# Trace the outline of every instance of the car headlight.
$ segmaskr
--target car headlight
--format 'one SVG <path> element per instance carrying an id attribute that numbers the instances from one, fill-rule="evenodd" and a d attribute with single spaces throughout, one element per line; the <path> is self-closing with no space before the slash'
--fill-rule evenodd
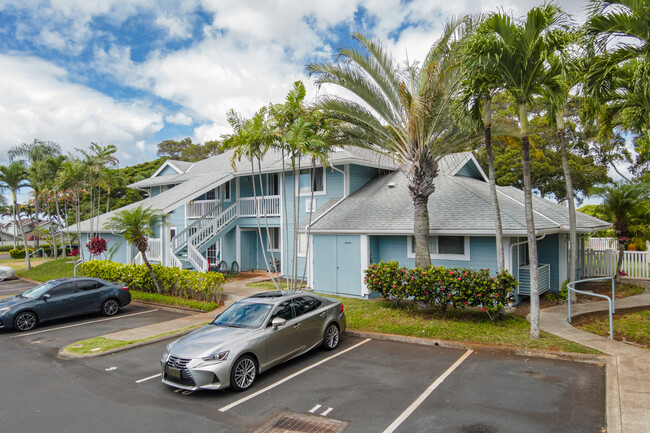
<path id="1" fill-rule="evenodd" d="M 215 352 L 201 359 L 205 362 L 218 361 L 226 361 L 230 352 L 228 349 L 227 351 L 217 352 Z"/>
<path id="2" fill-rule="evenodd" d="M 168 361 L 170 354 L 168 350 L 166 350 L 163 354 L 161 360 L 162 363 L 164 364 Z"/>
<path id="3" fill-rule="evenodd" d="M 11 307 L 3 307 L 5 308 L 0 308 L 0 314 L 3 314 L 11 310 Z"/>

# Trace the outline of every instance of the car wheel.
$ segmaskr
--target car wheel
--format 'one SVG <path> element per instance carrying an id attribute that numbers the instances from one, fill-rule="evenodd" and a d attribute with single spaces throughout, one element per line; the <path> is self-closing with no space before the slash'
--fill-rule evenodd
<path id="1" fill-rule="evenodd" d="M 105 300 L 101 308 L 101 313 L 105 316 L 112 316 L 116 315 L 119 311 L 120 308 L 119 303 L 116 299 L 112 298 Z"/>
<path id="2" fill-rule="evenodd" d="M 333 350 L 337 348 L 339 344 L 340 338 L 340 333 L 338 325 L 335 323 L 330 323 L 327 327 L 324 334 L 323 347 L 327 350 Z"/>
<path id="3" fill-rule="evenodd" d="M 252 385 L 256 378 L 257 372 L 257 366 L 255 361 L 251 355 L 244 355 L 236 360 L 232 367 L 230 381 L 230 387 L 235 391 L 240 392 L 249 389 Z"/>
<path id="4" fill-rule="evenodd" d="M 20 313 L 15 317 L 14 322 L 14 329 L 20 332 L 31 331 L 36 325 L 38 320 L 35 314 L 28 311 Z"/>

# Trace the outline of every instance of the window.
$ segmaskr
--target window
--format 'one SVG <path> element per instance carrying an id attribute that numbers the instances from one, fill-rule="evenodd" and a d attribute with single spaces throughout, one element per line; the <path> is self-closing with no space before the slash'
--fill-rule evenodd
<path id="1" fill-rule="evenodd" d="M 458 260 L 469 261 L 470 259 L 469 248 L 469 237 L 465 236 L 429 236 L 429 244 L 430 254 L 432 259 L 451 260 Z M 415 257 L 415 236 L 408 236 L 408 253 L 407 255 L 410 259 Z"/>
<path id="2" fill-rule="evenodd" d="M 83 280 L 81 281 L 77 281 L 75 282 L 76 288 L 75 292 L 76 291 L 77 293 L 89 291 L 97 289 L 103 287 L 103 284 L 99 282 L 91 280 Z"/>
<path id="3" fill-rule="evenodd" d="M 52 298 L 56 297 L 69 295 L 73 293 L 74 291 L 74 286 L 72 282 L 67 282 L 58 285 L 47 292 Z"/>
<path id="4" fill-rule="evenodd" d="M 231 199 L 231 194 L 230 181 L 229 181 L 224 184 L 224 201 L 230 201 Z"/>
<path id="5" fill-rule="evenodd" d="M 220 260 L 219 259 L 220 254 L 219 253 L 217 247 L 218 242 L 210 246 L 207 250 L 206 255 L 210 265 L 214 266 L 218 265 Z"/>
<path id="6" fill-rule="evenodd" d="M 318 167 L 314 169 L 301 170 L 299 177 L 299 193 L 302 195 L 310 195 L 312 192 L 324 194 L 325 190 L 325 175 L 323 167 Z"/>
<path id="7" fill-rule="evenodd" d="M 278 251 L 280 250 L 280 229 L 278 228 L 269 228 L 268 231 L 268 248 L 269 250 Z"/>
<path id="8" fill-rule="evenodd" d="M 206 193 L 206 200 L 215 200 L 216 197 L 215 190 L 211 190 Z"/>
<path id="9" fill-rule="evenodd" d="M 309 296 L 294 298 L 293 300 L 296 316 L 299 316 L 315 310 L 321 306 L 322 302 L 319 300 Z"/>
<path id="10" fill-rule="evenodd" d="M 267 178 L 268 190 L 268 195 L 280 195 L 279 179 L 279 175 L 276 173 L 272 174 L 269 174 Z"/>
<path id="11" fill-rule="evenodd" d="M 271 326 L 272 320 L 277 317 L 279 317 L 288 321 L 295 317 L 293 308 L 291 300 L 283 302 L 278 306 L 269 319 L 268 326 Z"/>

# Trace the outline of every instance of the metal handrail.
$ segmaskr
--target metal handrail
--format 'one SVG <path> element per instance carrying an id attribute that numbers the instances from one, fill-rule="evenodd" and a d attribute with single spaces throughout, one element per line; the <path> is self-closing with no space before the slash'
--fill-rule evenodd
<path id="1" fill-rule="evenodd" d="M 44 263 L 45 259 L 45 253 L 44 248 L 40 247 L 42 248 L 40 248 L 29 254 L 30 257 L 37 253 L 38 251 L 42 251 L 42 263 Z"/>
<path id="2" fill-rule="evenodd" d="M 598 278 L 593 278 L 580 280 L 568 283 L 567 285 L 568 293 L 568 322 L 571 323 L 571 293 L 572 291 L 576 293 L 603 298 L 608 301 L 608 302 L 610 333 L 610 339 L 613 340 L 613 315 L 615 312 L 615 285 L 613 277 L 600 277 Z M 607 279 L 611 280 L 612 284 L 612 298 L 604 295 L 578 290 L 574 288 L 574 284 L 590 281 L 605 280 Z"/>
<path id="3" fill-rule="evenodd" d="M 76 277 L 76 271 L 77 267 L 84 263 L 85 262 L 89 261 L 91 259 L 85 259 L 75 264 L 73 271 L 73 276 Z"/>

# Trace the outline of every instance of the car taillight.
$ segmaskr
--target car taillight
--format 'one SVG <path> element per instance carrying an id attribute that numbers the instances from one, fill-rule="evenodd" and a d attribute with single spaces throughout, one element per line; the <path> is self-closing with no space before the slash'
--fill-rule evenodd
<path id="1" fill-rule="evenodd" d="M 126 286 L 122 286 L 121 289 L 124 290 L 128 291 L 130 289 Z"/>
<path id="2" fill-rule="evenodd" d="M 344 306 L 341 302 L 340 307 L 340 313 L 343 313 L 344 309 Z"/>

